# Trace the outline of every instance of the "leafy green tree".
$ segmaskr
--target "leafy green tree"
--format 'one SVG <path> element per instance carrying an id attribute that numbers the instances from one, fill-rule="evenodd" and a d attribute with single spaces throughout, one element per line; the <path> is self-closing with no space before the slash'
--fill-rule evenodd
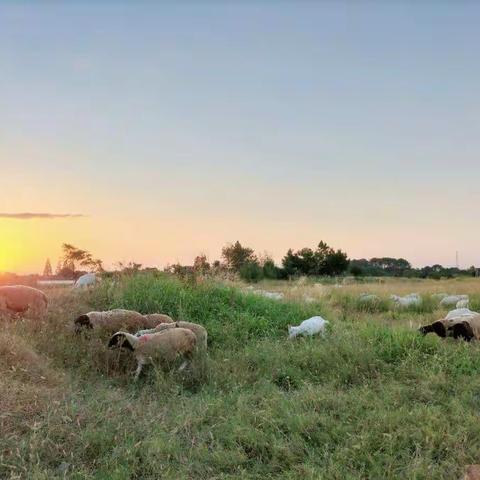
<path id="1" fill-rule="evenodd" d="M 222 249 L 222 257 L 227 268 L 236 272 L 239 272 L 242 266 L 248 263 L 257 262 L 257 259 L 254 253 L 254 250 L 250 248 L 242 246 L 238 240 L 234 244 L 230 244 L 226 246 Z"/>

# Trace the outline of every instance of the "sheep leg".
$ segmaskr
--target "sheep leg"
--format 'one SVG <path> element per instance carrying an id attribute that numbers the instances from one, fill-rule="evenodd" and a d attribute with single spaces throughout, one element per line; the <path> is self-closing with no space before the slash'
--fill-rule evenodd
<path id="1" fill-rule="evenodd" d="M 183 371 L 185 369 L 189 362 L 186 359 L 179 368 L 179 371 Z"/>
<path id="2" fill-rule="evenodd" d="M 138 361 L 138 363 L 134 378 L 134 382 L 136 382 L 138 379 L 140 375 L 143 368 L 144 364 L 142 361 Z"/>

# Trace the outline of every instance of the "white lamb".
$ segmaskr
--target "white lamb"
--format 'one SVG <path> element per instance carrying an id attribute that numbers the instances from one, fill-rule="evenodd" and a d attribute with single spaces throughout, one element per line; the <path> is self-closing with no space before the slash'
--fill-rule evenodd
<path id="1" fill-rule="evenodd" d="M 319 316 L 315 316 L 311 318 L 304 321 L 298 326 L 288 326 L 289 338 L 291 339 L 299 335 L 311 336 L 319 333 L 323 336 L 325 332 L 328 321 Z"/>

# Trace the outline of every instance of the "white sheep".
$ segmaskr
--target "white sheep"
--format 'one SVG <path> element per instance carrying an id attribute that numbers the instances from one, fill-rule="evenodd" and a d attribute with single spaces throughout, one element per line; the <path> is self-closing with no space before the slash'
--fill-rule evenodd
<path id="1" fill-rule="evenodd" d="M 418 294 L 414 293 L 402 297 L 395 295 L 391 295 L 390 297 L 398 307 L 418 306 L 422 304 L 422 299 Z"/>
<path id="2" fill-rule="evenodd" d="M 156 359 L 162 362 L 172 363 L 180 354 L 187 358 L 180 367 L 180 371 L 185 368 L 193 353 L 197 342 L 195 334 L 191 330 L 183 328 L 172 328 L 164 331 L 152 334 L 148 334 L 137 337 L 127 332 L 117 332 L 111 338 L 108 344 L 109 348 L 115 347 L 121 342 L 120 347 L 127 348 L 132 351 L 136 358 L 137 364 L 134 380 L 137 380 L 142 370 L 144 365 L 151 363 Z"/>
<path id="3" fill-rule="evenodd" d="M 88 273 L 83 275 L 78 278 L 74 285 L 74 288 L 86 288 L 92 286 L 93 286 L 100 280 L 95 273 Z"/>
<path id="4" fill-rule="evenodd" d="M 444 298 L 448 296 L 448 294 L 446 293 L 434 293 L 436 294 L 432 294 L 431 296 L 433 300 L 440 301 L 444 299 Z"/>
<path id="5" fill-rule="evenodd" d="M 48 300 L 45 294 L 41 291 L 32 287 L 20 285 L 16 285 L 14 286 L 4 286 L 0 287 L 0 311 L 9 315 L 31 316 L 33 318 L 40 318 L 44 316 L 48 306 Z"/>
<path id="6" fill-rule="evenodd" d="M 303 321 L 300 325 L 296 326 L 288 326 L 289 337 L 290 339 L 294 338 L 299 335 L 311 336 L 319 333 L 323 335 L 329 322 L 321 317 L 319 316 L 315 316 Z"/>
<path id="7" fill-rule="evenodd" d="M 463 300 L 469 300 L 469 296 L 467 295 L 449 295 L 445 297 L 440 301 L 440 305 L 446 307 L 452 306 L 456 306 L 458 302 L 462 301 Z"/>
<path id="8" fill-rule="evenodd" d="M 208 333 L 206 329 L 202 326 L 198 324 L 190 322 L 182 321 L 178 321 L 173 323 L 163 323 L 158 325 L 154 328 L 145 330 L 141 330 L 134 335 L 138 337 L 143 335 L 156 333 L 164 331 L 168 329 L 177 328 L 185 328 L 192 331 L 195 335 L 197 339 L 197 345 L 202 348 L 206 350 L 207 349 Z"/>

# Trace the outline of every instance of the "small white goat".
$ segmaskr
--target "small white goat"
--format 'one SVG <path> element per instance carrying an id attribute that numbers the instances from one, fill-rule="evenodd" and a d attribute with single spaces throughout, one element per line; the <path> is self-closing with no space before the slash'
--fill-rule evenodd
<path id="1" fill-rule="evenodd" d="M 88 273 L 83 275 L 78 278 L 74 285 L 74 288 L 86 288 L 95 285 L 99 279 L 95 273 Z"/>
<path id="2" fill-rule="evenodd" d="M 364 303 L 374 303 L 379 301 L 380 299 L 378 295 L 372 294 L 364 293 L 359 296 L 359 302 Z"/>
<path id="3" fill-rule="evenodd" d="M 318 334 L 324 335 L 328 321 L 319 316 L 315 316 L 303 321 L 300 325 L 296 326 L 289 326 L 288 329 L 290 339 L 294 338 L 299 335 L 303 335 L 310 336 Z"/>

